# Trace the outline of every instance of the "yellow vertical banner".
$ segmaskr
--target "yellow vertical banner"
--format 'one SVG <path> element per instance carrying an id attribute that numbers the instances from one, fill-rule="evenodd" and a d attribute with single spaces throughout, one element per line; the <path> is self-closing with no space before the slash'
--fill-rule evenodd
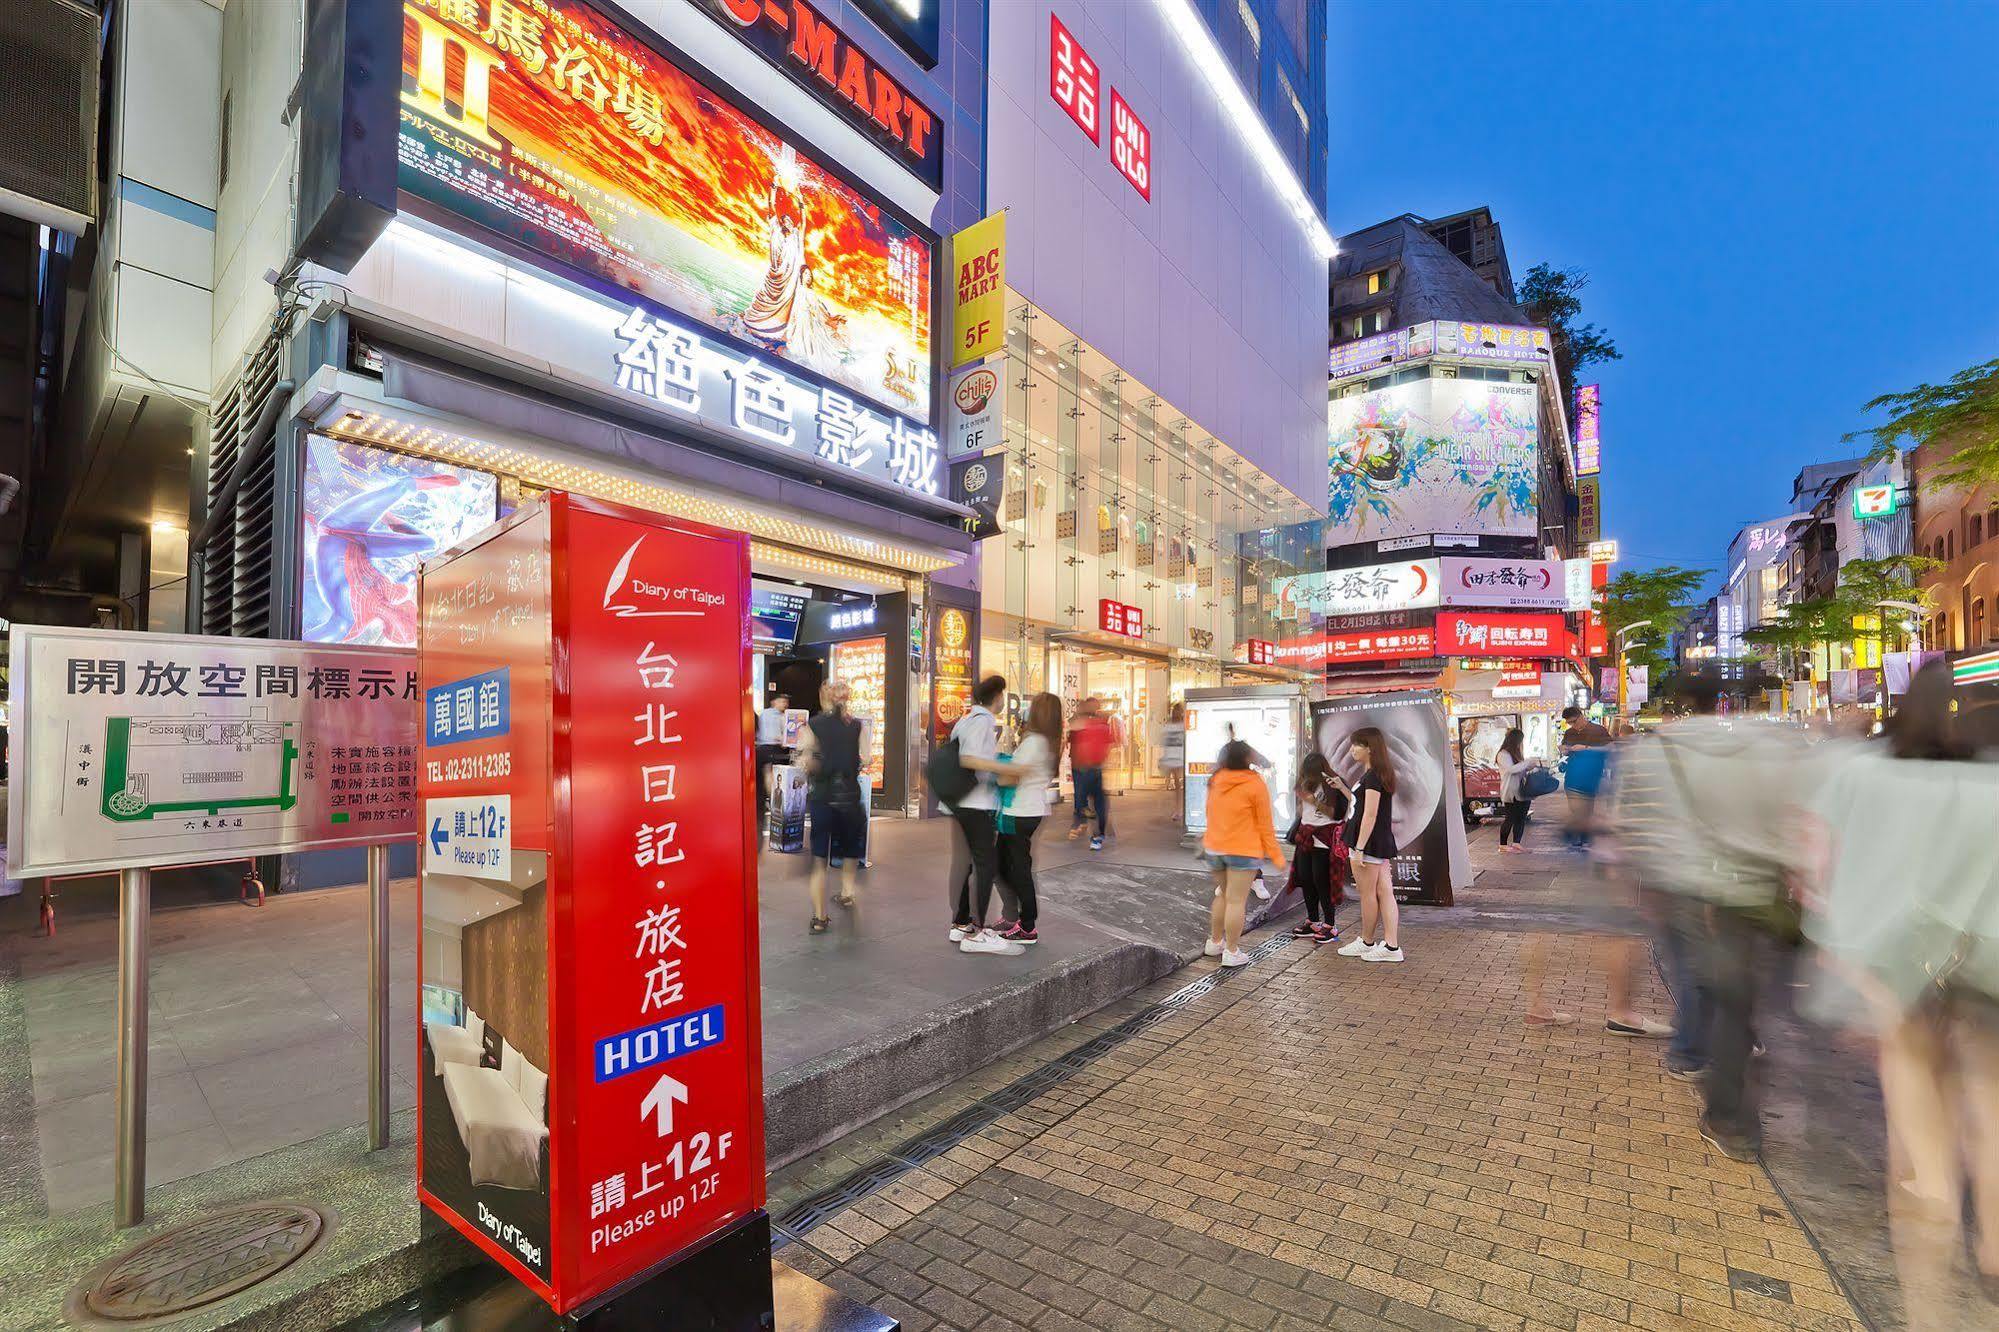
<path id="1" fill-rule="evenodd" d="M 951 363 L 953 367 L 1002 351 L 1004 335 L 1005 212 L 997 212 L 956 233 L 952 239 L 953 286 L 952 317 L 953 334 Z"/>

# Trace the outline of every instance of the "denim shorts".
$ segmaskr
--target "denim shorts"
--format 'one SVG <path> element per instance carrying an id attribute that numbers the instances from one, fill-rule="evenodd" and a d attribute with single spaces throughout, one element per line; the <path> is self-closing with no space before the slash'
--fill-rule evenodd
<path id="1" fill-rule="evenodd" d="M 1254 870 L 1264 863 L 1259 857 L 1208 853 L 1206 857 L 1211 867 L 1217 870 Z"/>
<path id="2" fill-rule="evenodd" d="M 1388 864 L 1392 862 L 1392 857 L 1378 857 L 1356 850 L 1349 853 L 1354 862 L 1365 864 Z"/>

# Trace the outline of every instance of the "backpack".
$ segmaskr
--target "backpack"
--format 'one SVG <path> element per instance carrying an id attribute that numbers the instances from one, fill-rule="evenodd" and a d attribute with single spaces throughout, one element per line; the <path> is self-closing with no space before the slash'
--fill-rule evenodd
<path id="1" fill-rule="evenodd" d="M 933 795 L 946 806 L 953 808 L 973 790 L 977 782 L 976 774 L 961 763 L 959 743 L 954 731 L 949 739 L 935 747 L 926 764 L 926 776 Z"/>

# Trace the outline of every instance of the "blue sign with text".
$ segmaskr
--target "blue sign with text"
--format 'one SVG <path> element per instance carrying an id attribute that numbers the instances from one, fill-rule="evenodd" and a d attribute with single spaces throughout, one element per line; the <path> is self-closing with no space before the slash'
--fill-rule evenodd
<path id="1" fill-rule="evenodd" d="M 431 688 L 425 694 L 425 740 L 432 745 L 487 739 L 506 735 L 510 728 L 510 669 L 505 667 Z"/>

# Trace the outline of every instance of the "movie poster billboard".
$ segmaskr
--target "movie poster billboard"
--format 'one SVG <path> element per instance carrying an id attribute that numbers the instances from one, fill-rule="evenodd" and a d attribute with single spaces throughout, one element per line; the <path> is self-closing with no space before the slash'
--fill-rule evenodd
<path id="1" fill-rule="evenodd" d="M 928 423 L 932 407 L 932 239 L 582 0 L 405 0 L 398 183 L 406 198 L 471 224 L 614 295 L 632 294 L 903 415 Z"/>
<path id="2" fill-rule="evenodd" d="M 1536 537 L 1538 412 L 1535 385 L 1468 380 L 1424 379 L 1333 400 L 1329 405 L 1329 521 L 1348 532 L 1351 540 L 1378 540 L 1437 533 Z"/>
<path id="3" fill-rule="evenodd" d="M 1364 771 L 1350 753 L 1353 734 L 1365 727 L 1379 728 L 1386 740 L 1398 782 L 1393 807 L 1393 826 L 1398 852 L 1392 864 L 1392 882 L 1398 901 L 1430 905 L 1452 905 L 1455 886 L 1469 884 L 1470 868 L 1461 810 L 1461 795 L 1442 696 L 1438 691 L 1411 691 L 1330 699 L 1312 703 L 1313 741 L 1332 767 L 1350 783 L 1358 783 Z"/>
<path id="4" fill-rule="evenodd" d="M 412 647 L 417 643 L 416 573 L 424 560 L 451 548 L 491 524 L 497 516 L 498 483 L 492 474 L 315 435 L 308 437 L 302 491 L 301 636 L 305 641 Z"/>

